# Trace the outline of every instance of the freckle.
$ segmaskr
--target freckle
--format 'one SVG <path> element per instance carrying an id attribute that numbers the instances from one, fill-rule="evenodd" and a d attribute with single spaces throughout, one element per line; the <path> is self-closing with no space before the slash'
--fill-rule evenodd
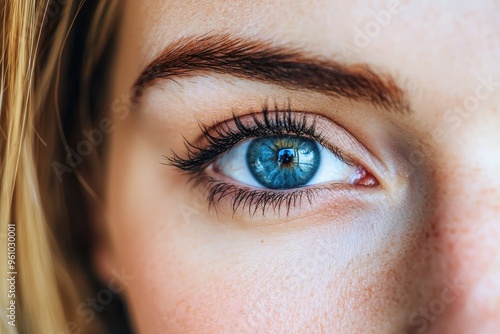
<path id="1" fill-rule="evenodd" d="M 454 249 L 454 245 L 455 244 L 448 242 L 446 246 L 446 248 L 447 252 L 451 253 Z"/>
<path id="2" fill-rule="evenodd" d="M 260 240 L 261 243 L 264 243 L 264 240 Z"/>

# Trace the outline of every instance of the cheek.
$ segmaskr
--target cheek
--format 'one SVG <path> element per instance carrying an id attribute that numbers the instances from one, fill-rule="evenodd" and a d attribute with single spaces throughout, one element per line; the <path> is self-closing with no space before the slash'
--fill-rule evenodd
<path id="1" fill-rule="evenodd" d="M 410 259 L 418 258 L 418 250 L 412 245 L 402 249 L 398 243 L 366 255 L 350 256 L 335 246 L 322 230 L 308 231 L 301 234 L 271 237 L 246 232 L 212 228 L 218 223 L 202 217 L 195 205 L 187 205 L 189 198 L 187 193 L 176 192 L 176 199 L 182 200 L 165 199 L 165 212 L 155 213 L 150 202 L 138 198 L 134 206 L 115 203 L 124 209 L 112 219 L 121 227 L 115 229 L 112 238 L 117 263 L 136 276 L 126 289 L 126 297 L 134 322 L 141 333 L 158 332 L 181 332 L 185 333 L 208 332 L 318 332 L 325 331 L 341 332 L 349 328 L 349 332 L 389 332 L 392 327 L 405 322 L 409 311 L 415 309 L 416 296 L 407 295 L 422 272 L 413 269 L 414 265 Z M 184 205 L 186 210 L 184 216 L 178 209 Z"/>
<path id="2" fill-rule="evenodd" d="M 389 267 L 377 259 L 361 261 L 357 258 L 346 268 L 339 265 L 333 255 L 319 247 L 315 250 L 310 247 L 296 247 L 282 243 L 280 249 L 255 244 L 252 251 L 243 251 L 234 246 L 230 248 L 221 246 L 200 247 L 199 243 L 213 241 L 188 238 L 179 229 L 164 231 L 168 233 L 180 233 L 178 239 L 166 237 L 161 244 L 159 239 L 142 242 L 140 246 L 134 245 L 142 238 L 117 242 L 119 257 L 137 277 L 127 288 L 127 298 L 136 326 L 144 333 L 165 331 L 190 333 L 203 332 L 305 332 L 309 331 L 320 332 L 323 328 L 335 332 L 340 332 L 349 328 L 349 332 L 387 332 L 405 322 L 416 297 L 405 295 L 415 284 L 416 272 L 410 273 L 403 263 L 392 262 Z M 314 245 L 310 237 L 299 240 Z M 374 257 L 385 255 L 374 253 Z M 247 240 L 247 247 L 253 243 Z M 283 252 L 293 253 L 287 256 Z"/>

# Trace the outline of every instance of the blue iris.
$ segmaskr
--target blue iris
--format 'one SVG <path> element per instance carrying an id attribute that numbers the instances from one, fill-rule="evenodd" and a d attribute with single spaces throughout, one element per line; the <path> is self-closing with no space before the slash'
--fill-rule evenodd
<path id="1" fill-rule="evenodd" d="M 320 152 L 317 144 L 314 140 L 304 137 L 285 135 L 256 138 L 250 142 L 246 155 L 247 164 L 250 171 L 256 180 L 263 186 L 272 189 L 285 189 L 296 188 L 304 185 L 309 182 L 318 170 L 320 163 Z"/>

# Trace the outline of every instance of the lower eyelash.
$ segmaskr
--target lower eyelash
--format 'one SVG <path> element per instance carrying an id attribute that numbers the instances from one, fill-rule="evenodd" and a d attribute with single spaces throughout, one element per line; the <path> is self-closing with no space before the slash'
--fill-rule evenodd
<path id="1" fill-rule="evenodd" d="M 260 210 L 263 216 L 270 209 L 279 214 L 283 209 L 288 217 L 291 208 L 300 205 L 305 200 L 312 205 L 314 196 L 318 192 L 329 190 L 326 186 L 298 188 L 293 190 L 285 190 L 253 189 L 236 185 L 218 180 L 210 176 L 203 175 L 193 176 L 194 186 L 205 186 L 207 193 L 207 201 L 209 209 L 217 209 L 222 199 L 227 196 L 231 196 L 231 208 L 234 213 L 239 210 L 243 210 L 247 209 L 250 217 L 254 216 Z"/>

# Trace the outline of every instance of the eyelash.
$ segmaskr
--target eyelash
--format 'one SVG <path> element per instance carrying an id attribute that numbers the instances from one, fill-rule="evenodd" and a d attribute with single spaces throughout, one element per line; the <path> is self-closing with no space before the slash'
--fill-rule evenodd
<path id="1" fill-rule="evenodd" d="M 324 186 L 307 187 L 288 190 L 253 189 L 236 185 L 207 176 L 204 171 L 216 158 L 244 140 L 265 136 L 280 135 L 293 135 L 310 137 L 329 150 L 342 161 L 353 167 L 353 162 L 345 156 L 340 149 L 328 143 L 325 137 L 316 130 L 316 115 L 302 112 L 295 112 L 288 106 L 285 110 L 281 110 L 276 107 L 272 112 L 265 105 L 260 113 L 262 119 L 258 118 L 259 113 L 250 114 L 250 125 L 245 125 L 241 118 L 234 115 L 231 121 L 210 127 L 200 123 L 204 145 L 195 144 L 185 140 L 184 144 L 188 153 L 184 159 L 172 151 L 171 157 L 163 156 L 167 160 L 166 165 L 172 166 L 190 175 L 194 186 L 204 185 L 208 189 L 207 200 L 209 209 L 213 208 L 217 209 L 219 202 L 226 196 L 232 196 L 231 207 L 234 214 L 239 209 L 247 208 L 249 215 L 253 215 L 260 210 L 264 216 L 267 209 L 271 208 L 279 214 L 283 208 L 289 214 L 291 207 L 301 203 L 304 197 L 312 204 L 313 195 L 318 191 L 329 190 Z M 230 122 L 234 123 L 234 129 L 229 124 Z"/>

